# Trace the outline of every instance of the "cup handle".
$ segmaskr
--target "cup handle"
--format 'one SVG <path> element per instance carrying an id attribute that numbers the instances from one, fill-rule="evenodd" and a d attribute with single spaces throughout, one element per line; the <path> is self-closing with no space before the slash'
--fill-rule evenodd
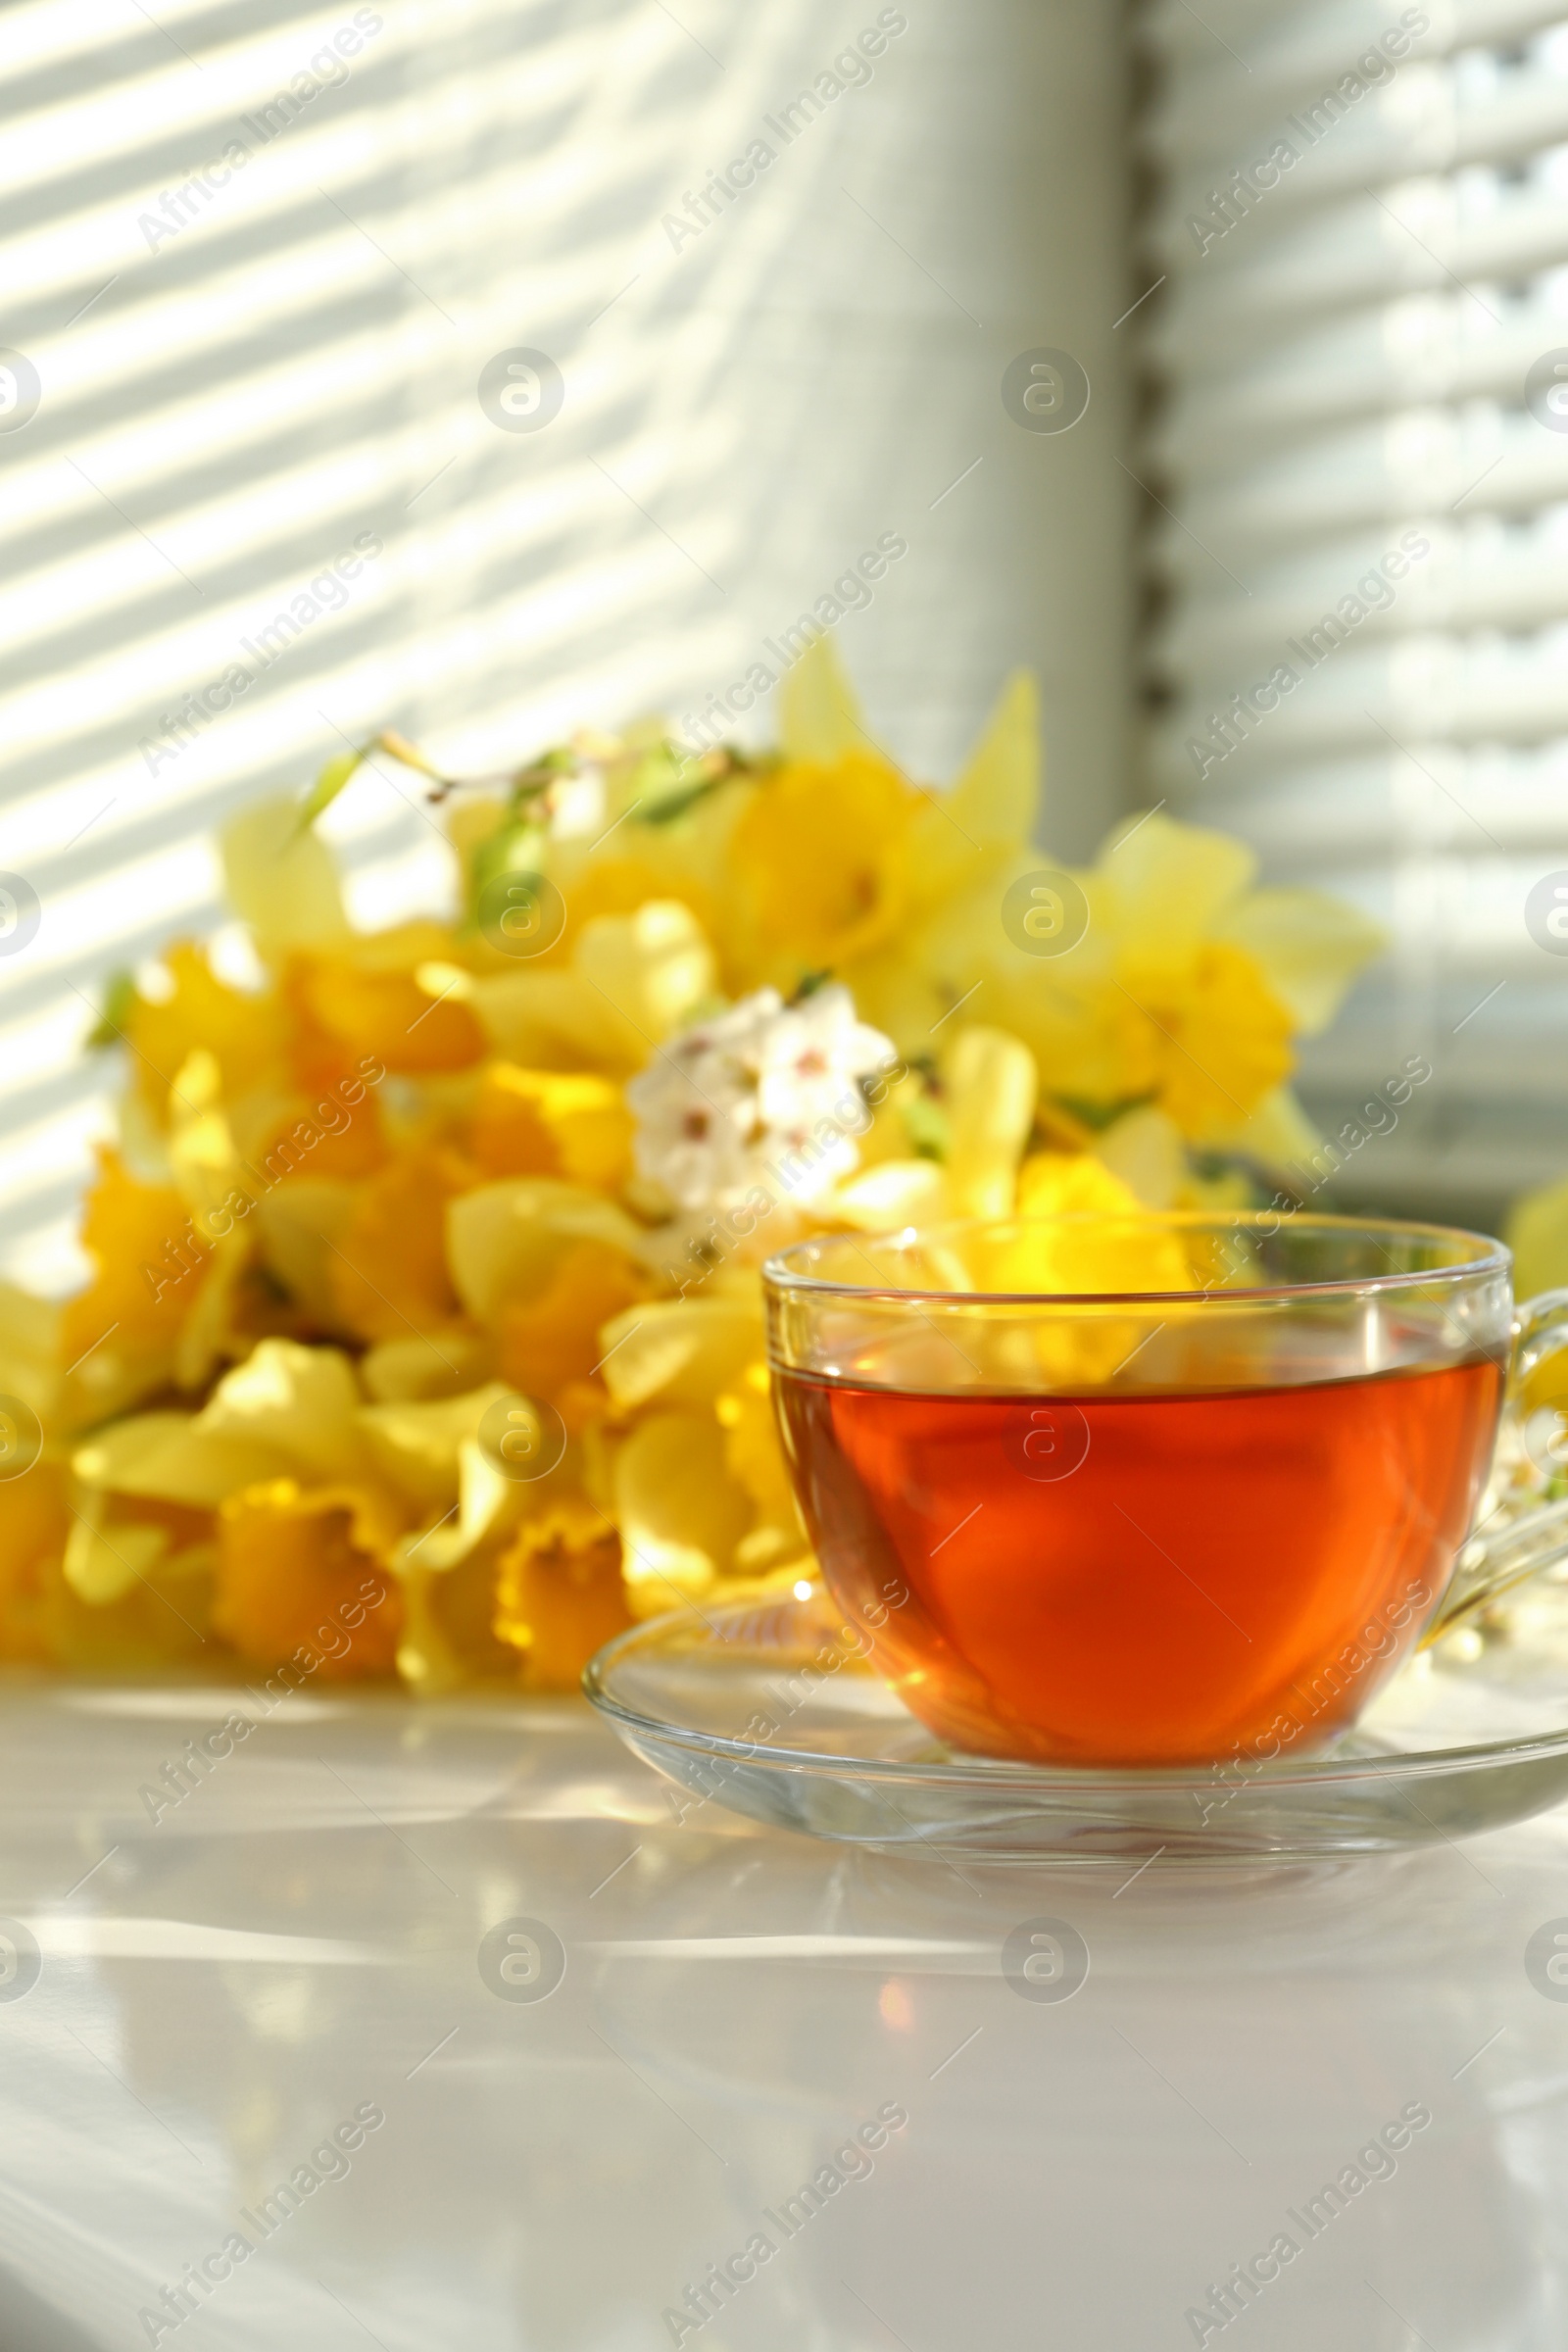
<path id="1" fill-rule="evenodd" d="M 1442 1602 L 1419 1646 L 1428 1647 L 1505 1592 L 1568 1557 L 1568 1496 L 1524 1508 L 1512 1507 L 1494 1473 L 1488 1491 L 1492 1502 L 1459 1553 Z M 1506 1480 L 1511 1466 L 1525 1460 L 1523 1393 L 1531 1376 L 1547 1358 L 1568 1348 L 1568 1288 L 1543 1293 L 1517 1309 L 1513 1326 L 1508 1383 L 1497 1446 L 1497 1464 Z"/>

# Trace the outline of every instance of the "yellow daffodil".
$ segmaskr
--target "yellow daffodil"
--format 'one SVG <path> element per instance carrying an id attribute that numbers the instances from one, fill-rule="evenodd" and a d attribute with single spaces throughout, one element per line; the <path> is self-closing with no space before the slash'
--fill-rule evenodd
<path id="1" fill-rule="evenodd" d="M 730 1472 L 721 1429 L 712 1411 L 671 1410 L 652 1413 L 640 1421 L 615 1453 L 613 1476 L 614 1514 L 625 1549 L 623 1569 L 629 1605 L 636 1616 L 651 1616 L 704 1595 L 730 1566 L 754 1517 L 749 1495 Z"/>
<path id="2" fill-rule="evenodd" d="M 1011 680 L 987 730 L 953 791 L 943 796 L 916 788 L 873 746 L 829 639 L 821 639 L 796 664 L 782 690 L 784 764 L 757 787 L 730 839 L 727 956 L 752 977 L 789 988 L 826 967 L 850 986 L 860 1013 L 909 1053 L 929 1052 L 935 1025 L 963 992 L 946 989 L 939 959 L 926 953 L 925 941 L 956 908 L 998 905 L 1007 863 L 1028 843 L 1038 797 L 1038 727 L 1033 683 L 1021 675 Z"/>
<path id="3" fill-rule="evenodd" d="M 633 1125 L 620 1086 L 595 1074 L 529 1070 L 496 1059 L 485 1068 L 471 1113 L 469 1149 L 483 1176 L 546 1175 L 614 1192 L 630 1173 Z"/>
<path id="4" fill-rule="evenodd" d="M 67 1416 L 76 1422 L 92 1421 L 122 1410 L 172 1381 L 181 1329 L 195 1302 L 212 1256 L 211 1248 L 197 1236 L 182 1195 L 171 1185 L 142 1183 L 126 1167 L 117 1152 L 101 1149 L 98 1180 L 88 1197 L 81 1234 L 82 1246 L 95 1262 L 94 1278 L 66 1306 L 60 1322 L 59 1343 Z"/>
<path id="5" fill-rule="evenodd" d="M 744 1375 L 747 1367 L 761 1355 L 763 1324 L 760 1287 L 755 1277 L 725 1283 L 721 1277 L 705 1286 L 702 1298 L 657 1300 L 633 1308 L 607 1322 L 601 1335 L 606 1347 L 603 1375 L 615 1407 L 625 1414 L 658 1400 L 676 1406 L 707 1406 Z"/>
<path id="6" fill-rule="evenodd" d="M 1008 910 L 1053 860 L 1039 846 L 1039 719 L 1031 681 L 1013 677 L 951 791 L 927 790 L 873 742 L 827 638 L 785 680 L 778 753 L 684 753 L 652 721 L 617 740 L 584 733 L 454 808 L 459 916 L 357 934 L 315 818 L 360 764 L 336 756 L 308 799 L 263 800 L 223 829 L 229 903 L 253 941 L 255 985 L 237 986 L 200 946 L 176 943 L 142 985 L 117 982 L 99 1034 L 126 1052 L 119 1146 L 104 1150 L 81 1228 L 90 1279 L 59 1309 L 0 1284 L 0 1390 L 44 1425 L 42 1457 L 0 1487 L 0 1656 L 90 1670 L 307 1671 L 329 1680 L 392 1676 L 421 1694 L 481 1686 L 568 1690 L 592 1648 L 634 1620 L 813 1569 L 773 1421 L 763 1336 L 760 1262 L 797 1236 L 1011 1219 L 991 1242 L 935 1237 L 955 1282 L 1028 1290 L 1180 1290 L 1200 1279 L 1183 1243 L 1145 1210 L 1253 1195 L 1252 1163 L 1280 1162 L 1312 1140 L 1287 1086 L 1299 1037 L 1323 1026 L 1378 940 L 1362 918 L 1312 892 L 1259 888 L 1250 851 L 1157 812 L 1119 828 L 1094 867 L 1052 885 L 1084 918 L 1046 955 Z M 1053 1389 L 1114 1382 L 1149 1327 L 1132 1311 L 1061 1325 L 1007 1376 Z M 496 874 L 542 873 L 552 923 L 537 939 L 499 930 L 486 894 Z M 495 1446 L 495 1416 L 550 1431 L 553 1457 L 527 1478 Z M 1543 1268 L 1568 1256 L 1554 1198 L 1525 1215 L 1520 1246 Z M 407 758 L 445 793 L 433 763 L 388 735 L 376 755 Z"/>
<path id="7" fill-rule="evenodd" d="M 384 1400 L 356 1407 L 354 1418 L 376 1469 L 414 1504 L 444 1517 L 458 1500 L 463 1453 L 466 1444 L 475 1440 L 486 1411 L 509 1395 L 506 1385 L 495 1381 L 467 1394 L 447 1398 L 420 1400 Z"/>
<path id="8" fill-rule="evenodd" d="M 55 1417 L 65 1357 L 62 1351 L 63 1310 L 54 1302 L 39 1298 L 9 1282 L 0 1279 L 0 1395 L 19 1399 L 45 1425 Z"/>
<path id="9" fill-rule="evenodd" d="M 286 967 L 284 986 L 296 1017 L 294 1065 L 304 1088 L 318 1087 L 368 1059 L 392 1071 L 415 1073 L 448 1072 L 474 1067 L 485 1055 L 486 1036 L 460 990 L 425 987 L 420 971 L 451 955 L 451 936 L 441 925 L 419 921 L 360 940 L 331 953 L 297 951 Z"/>
<path id="10" fill-rule="evenodd" d="M 327 1283 L 337 1316 L 350 1332 L 365 1341 L 391 1341 L 411 1334 L 435 1333 L 455 1318 L 460 1307 L 447 1261 L 446 1207 L 466 1191 L 469 1173 L 451 1153 L 436 1146 L 409 1151 L 358 1188 L 345 1220 L 327 1246 L 333 1262 L 327 1269 Z"/>
<path id="11" fill-rule="evenodd" d="M 86 1565 L 86 1591 L 79 1589 L 63 1560 L 45 1564 L 35 1624 L 51 1661 L 71 1672 L 159 1673 L 171 1667 L 220 1669 L 229 1653 L 214 1634 L 208 1614 L 211 1554 L 207 1547 L 172 1548 L 166 1543 L 133 1540 L 128 1554 L 124 1537 L 117 1530 L 114 1540 L 120 1556 L 109 1561 L 114 1573 L 101 1584 L 91 1571 L 96 1545 L 74 1555 L 78 1566 Z M 122 1576 L 125 1559 L 135 1556 L 140 1560 L 133 1574 Z M 77 1533 L 74 1521 L 66 1555 Z"/>
<path id="12" fill-rule="evenodd" d="M 0 1658 L 9 1663 L 46 1662 L 50 1655 L 46 1629 L 41 1620 L 47 1573 L 62 1557 L 72 1528 L 64 1475 L 56 1465 L 39 1461 L 24 1474 L 7 1482 L 0 1509 Z"/>
<path id="13" fill-rule="evenodd" d="M 731 851 L 738 891 L 734 930 L 749 942 L 752 977 L 792 990 L 806 973 L 825 969 L 853 974 L 857 964 L 894 940 L 907 915 L 907 839 L 922 803 L 892 764 L 867 749 L 851 747 L 829 763 L 789 763 L 759 789 L 736 826 Z"/>
<path id="14" fill-rule="evenodd" d="M 966 1216 L 1001 1217 L 1013 1210 L 1019 1166 L 1036 1126 L 1039 1079 L 1033 1055 L 1017 1038 L 979 1023 L 947 1030 L 936 1072 L 945 1129 L 944 1159 L 899 1156 L 891 1139 L 899 1124 L 896 1102 L 888 1124 L 888 1148 L 868 1168 L 842 1183 L 822 1204 L 824 1220 L 867 1232 L 885 1232 L 910 1225 L 929 1225 Z"/>
<path id="15" fill-rule="evenodd" d="M 230 1096 L 248 1091 L 268 1075 L 284 1069 L 288 1025 L 274 997 L 247 994 L 217 976 L 205 951 L 189 942 L 175 942 L 161 957 L 167 991 L 153 998 L 133 991 L 120 1024 L 129 1053 L 131 1081 L 161 1123 L 169 1117 L 171 1092 L 190 1055 L 198 1051 L 214 1058 L 222 1092 Z"/>
<path id="16" fill-rule="evenodd" d="M 524 1526 L 501 1561 L 497 1583 L 494 1626 L 497 1637 L 520 1653 L 524 1687 L 543 1691 L 575 1690 L 584 1658 L 632 1623 L 623 1592 L 620 1538 L 603 1514 L 586 1505 L 568 1503 Z"/>
<path id="17" fill-rule="evenodd" d="M 506 1179 L 473 1188 L 451 1201 L 446 1214 L 446 1253 L 453 1283 L 466 1311 L 479 1324 L 495 1327 L 510 1302 L 541 1294 L 576 1243 L 595 1242 L 632 1261 L 642 1253 L 644 1229 L 623 1209 L 591 1189 L 549 1177 Z"/>
<path id="18" fill-rule="evenodd" d="M 271 796 L 258 801 L 227 821 L 219 837 L 227 900 L 237 917 L 245 923 L 262 957 L 276 966 L 296 948 L 318 950 L 352 943 L 353 935 L 344 907 L 335 863 L 327 846 L 302 821 L 299 802 L 292 796 Z"/>
<path id="19" fill-rule="evenodd" d="M 564 790 L 548 830 L 524 821 L 525 850 L 513 839 L 508 864 L 541 870 L 561 893 L 562 934 L 533 959 L 536 969 L 570 966 L 584 929 L 604 917 L 632 917 L 652 902 L 675 903 L 685 907 L 699 933 L 716 943 L 728 886 L 725 859 L 729 834 L 750 797 L 749 786 L 709 761 L 682 759 L 658 723 L 634 725 L 619 740 L 579 734 L 572 744 L 580 771 Z M 468 879 L 471 900 L 486 862 L 520 828 L 502 801 L 486 796 L 454 808 L 451 830 Z M 475 969 L 503 969 L 507 958 L 481 936 L 473 948 Z M 744 986 L 735 973 L 724 973 L 725 986 Z"/>
<path id="20" fill-rule="evenodd" d="M 245 1489 L 225 1501 L 219 1515 L 219 1543 L 213 1621 L 215 1629 L 242 1658 L 264 1666 L 275 1665 L 303 1649 L 314 1655 L 323 1680 L 356 1679 L 386 1672 L 393 1663 L 402 1623 L 402 1595 L 385 1564 L 396 1531 L 357 1491 L 304 1490 L 295 1479 L 284 1478 Z"/>
<path id="21" fill-rule="evenodd" d="M 758 1522 L 737 1547 L 737 1562 L 754 1572 L 789 1559 L 805 1558 L 809 1548 L 784 1461 L 766 1364 L 760 1359 L 748 1365 L 737 1382 L 715 1399 L 715 1414 L 723 1433 L 727 1471 L 751 1496 Z"/>
<path id="22" fill-rule="evenodd" d="M 628 1254 L 596 1239 L 573 1241 L 539 1292 L 510 1299 L 501 1311 L 498 1328 L 498 1365 L 504 1379 L 520 1391 L 558 1400 L 570 1386 L 584 1386 L 599 1369 L 603 1354 L 599 1339 L 601 1326 L 649 1295 L 652 1286 L 646 1273 Z"/>
<path id="23" fill-rule="evenodd" d="M 974 989 L 979 1007 L 1033 1049 L 1049 1096 L 1101 1121 L 1136 1103 L 1153 1103 L 1193 1142 L 1246 1149 L 1273 1160 L 1299 1147 L 1304 1125 L 1286 1090 L 1297 1036 L 1326 1026 L 1353 976 L 1382 944 L 1375 925 L 1315 891 L 1254 889 L 1255 858 L 1242 844 L 1181 824 L 1156 811 L 1111 839 L 1096 867 L 1075 877 L 1087 923 L 1075 942 L 1059 954 L 1038 956 L 1005 929 L 1000 900 L 956 910 L 929 949 L 956 994 Z"/>
<path id="24" fill-rule="evenodd" d="M 560 969 L 530 965 L 474 982 L 469 1001 L 495 1051 L 520 1065 L 628 1075 L 713 996 L 718 976 L 712 947 L 689 908 L 676 900 L 654 900 L 627 915 L 603 915 L 586 922 L 575 938 L 570 963 Z"/>

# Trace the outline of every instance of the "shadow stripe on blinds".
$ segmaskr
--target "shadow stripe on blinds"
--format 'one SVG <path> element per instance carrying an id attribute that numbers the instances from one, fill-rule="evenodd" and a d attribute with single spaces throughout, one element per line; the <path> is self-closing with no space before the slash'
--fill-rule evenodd
<path id="1" fill-rule="evenodd" d="M 579 353 L 573 400 L 603 464 L 662 508 L 646 487 L 648 415 L 627 415 L 614 365 L 614 327 L 582 350 L 588 324 L 630 272 L 627 251 L 669 182 L 674 108 L 714 73 L 666 18 L 601 5 L 570 21 L 540 0 L 460 0 L 442 9 L 361 10 L 362 46 L 345 68 L 328 46 L 355 10 L 159 1 L 158 20 L 127 24 L 122 0 L 50 0 L 1 13 L 1 339 L 37 365 L 46 397 L 26 432 L 0 435 L 0 496 L 8 557 L 0 584 L 0 867 L 24 875 L 45 906 L 37 948 L 0 967 L 0 1244 L 30 1280 L 71 1281 L 78 1266 L 61 1213 L 79 1186 L 108 1070 L 80 1049 L 108 971 L 147 957 L 172 934 L 210 935 L 223 918 L 210 830 L 251 790 L 300 782 L 336 740 L 395 711 L 414 726 L 428 701 L 459 706 L 468 742 L 563 727 L 602 700 L 634 708 L 654 699 L 627 648 L 668 671 L 671 637 L 702 662 L 705 628 L 670 590 L 682 561 L 578 448 L 530 470 L 478 413 L 472 379 L 487 353 L 514 340 L 521 247 L 533 336 Z M 347 594 L 253 687 L 242 724 L 202 737 L 151 772 L 138 746 L 366 532 L 383 543 Z M 432 901 L 446 870 L 416 799 L 391 774 L 333 817 L 365 920 Z M 320 87 L 279 136 L 261 138 L 259 112 L 316 59 Z M 238 136 L 251 161 L 206 207 L 176 193 Z M 718 339 L 685 331 L 670 346 L 697 397 L 723 364 Z M 559 671 L 522 716 L 505 654 L 521 646 Z M 757 37 L 732 59 L 738 75 L 771 88 L 776 39 Z M 684 289 L 695 305 L 734 257 L 694 255 Z M 620 77 L 606 93 L 605 24 L 613 24 Z M 584 130 L 614 117 L 583 173 Z M 449 577 L 483 606 L 481 622 L 440 584 Z M 691 527 L 711 548 L 719 516 Z"/>
<path id="2" fill-rule="evenodd" d="M 367 9 L 363 0 L 16 0 L 0 9 L 0 339 L 38 367 L 45 398 L 24 432 L 0 430 L 0 866 L 37 887 L 44 921 L 24 955 L 0 956 L 0 1269 L 49 1288 L 82 1277 L 62 1206 L 87 1173 L 115 1070 L 81 1050 L 106 977 L 178 934 L 207 937 L 222 919 L 211 828 L 259 790 L 301 787 L 327 752 L 389 721 L 470 773 L 588 726 L 705 710 L 885 531 L 905 533 L 909 560 L 843 623 L 847 658 L 895 749 L 926 774 L 949 775 L 1011 662 L 1046 656 L 1066 683 L 1052 699 L 1059 817 L 1098 832 L 1123 787 L 1124 473 L 1103 460 L 1050 475 L 996 401 L 999 370 L 1051 315 L 1086 349 L 1098 391 L 1085 449 L 1115 430 L 1126 335 L 1110 341 L 1120 232 L 1120 15 L 994 0 L 908 16 L 874 70 L 790 139 L 745 200 L 673 242 L 662 221 L 856 38 L 838 0 L 758 9 L 740 0 L 369 0 L 381 26 L 273 138 L 244 128 Z M 363 925 L 438 905 L 451 871 L 410 779 L 372 764 L 326 816 Z M 365 532 L 384 542 L 343 604 L 320 612 L 230 711 L 152 773 L 140 744 Z M 550 353 L 567 389 L 548 435 L 511 434 L 479 406 L 480 370 L 519 347 Z M 251 160 L 169 238 L 152 230 L 202 163 L 245 136 Z M 1035 224 L 1066 200 L 1082 208 L 1082 234 L 1048 247 Z"/>

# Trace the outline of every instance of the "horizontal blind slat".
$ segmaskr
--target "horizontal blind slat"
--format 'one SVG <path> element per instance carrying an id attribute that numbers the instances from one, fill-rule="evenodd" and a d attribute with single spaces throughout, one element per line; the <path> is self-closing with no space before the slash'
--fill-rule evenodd
<path id="1" fill-rule="evenodd" d="M 1364 92 L 1326 109 L 1275 188 L 1233 181 L 1271 126 L 1319 98 L 1398 12 L 1323 0 L 1208 0 L 1197 17 L 1178 0 L 1155 0 L 1143 21 L 1157 72 L 1142 145 L 1160 184 L 1149 224 L 1150 276 L 1165 273 L 1140 333 L 1163 396 L 1143 447 L 1148 563 L 1159 591 L 1146 653 L 1157 708 L 1145 732 L 1150 799 L 1252 842 L 1269 879 L 1334 890 L 1386 925 L 1391 943 L 1333 1031 L 1303 1052 L 1302 1096 L 1330 1130 L 1405 1052 L 1425 1052 L 1435 1071 L 1392 1143 L 1359 1155 L 1351 1182 L 1368 1199 L 1494 1216 L 1510 1189 L 1568 1173 L 1568 959 L 1545 955 L 1525 920 L 1531 888 L 1568 863 L 1568 436 L 1526 402 L 1529 371 L 1568 338 L 1568 9 L 1478 0 L 1428 8 L 1432 29 Z M 1391 576 L 1384 562 L 1412 529 L 1428 552 Z"/>
<path id="2" fill-rule="evenodd" d="M 1246 61 L 1272 48 L 1309 60 L 1311 73 L 1331 73 L 1338 61 L 1399 23 L 1402 11 L 1390 0 L 1208 0 L 1198 16 L 1180 0 L 1153 0 L 1145 17 L 1146 38 L 1183 74 L 1185 87 L 1225 86 L 1236 66 L 1227 67 L 1219 52 L 1226 43 Z M 1421 12 L 1429 18 L 1431 30 L 1420 36 L 1423 51 L 1445 53 L 1485 46 L 1508 47 L 1562 19 L 1560 0 L 1427 0 Z"/>

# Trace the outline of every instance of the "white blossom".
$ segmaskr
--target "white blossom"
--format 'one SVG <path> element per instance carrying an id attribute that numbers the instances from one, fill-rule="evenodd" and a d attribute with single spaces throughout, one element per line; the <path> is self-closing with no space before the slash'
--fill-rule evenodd
<path id="1" fill-rule="evenodd" d="M 827 985 L 788 1006 L 773 988 L 759 990 L 724 1012 L 676 1036 L 626 1088 L 627 1101 L 637 1122 L 636 1158 L 641 1175 L 658 1183 L 683 1209 L 721 1207 L 761 1186 L 775 1199 L 816 1200 L 859 1161 L 856 1140 L 871 1118 L 859 1081 L 891 1069 L 898 1059 L 890 1040 L 858 1019 L 850 993 L 843 985 Z"/>

